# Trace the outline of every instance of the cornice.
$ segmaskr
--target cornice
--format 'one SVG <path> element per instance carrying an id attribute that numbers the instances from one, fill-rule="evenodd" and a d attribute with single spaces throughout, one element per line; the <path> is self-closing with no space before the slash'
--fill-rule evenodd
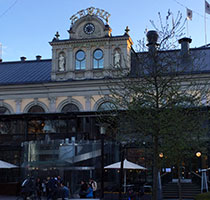
<path id="1" fill-rule="evenodd" d="M 86 80 L 78 81 L 58 82 L 54 82 L 39 84 L 14 85 L 10 85 L 0 86 L 0 91 L 4 91 L 0 93 L 0 97 L 3 96 L 29 95 L 30 94 L 43 96 L 47 96 L 52 93 L 60 94 L 62 93 L 64 94 L 68 92 L 76 93 L 80 93 L 80 96 L 84 95 L 85 92 L 88 93 L 92 91 L 97 92 L 102 88 L 106 88 L 106 84 L 104 80 L 100 79 L 102 80 Z"/>
<path id="2" fill-rule="evenodd" d="M 53 46 L 56 45 L 63 45 L 70 44 L 87 43 L 102 42 L 118 41 L 127 40 L 129 40 L 132 44 L 132 41 L 130 37 L 128 36 L 118 36 L 120 37 L 116 36 L 118 37 L 108 37 L 98 38 L 84 39 L 80 39 L 70 40 L 72 39 L 66 40 L 56 40 L 48 43 Z"/>

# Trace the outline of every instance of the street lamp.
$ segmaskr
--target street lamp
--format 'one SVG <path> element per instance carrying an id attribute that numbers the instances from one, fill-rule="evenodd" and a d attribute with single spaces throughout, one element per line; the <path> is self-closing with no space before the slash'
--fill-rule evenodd
<path id="1" fill-rule="evenodd" d="M 161 158 L 163 158 L 163 156 L 164 156 L 162 152 L 159 154 L 160 159 Z"/>
<path id="2" fill-rule="evenodd" d="M 104 197 L 104 137 L 106 130 L 104 126 L 100 126 L 101 142 L 101 199 L 105 198 Z"/>
<path id="3" fill-rule="evenodd" d="M 201 156 L 201 152 L 196 152 L 196 156 L 199 157 Z"/>
<path id="4" fill-rule="evenodd" d="M 202 168 L 202 162 L 201 158 L 202 154 L 199 150 L 197 153 L 196 151 L 196 156 L 198 159 L 198 164 L 199 162 L 198 166 L 198 170 L 199 172 Z"/>

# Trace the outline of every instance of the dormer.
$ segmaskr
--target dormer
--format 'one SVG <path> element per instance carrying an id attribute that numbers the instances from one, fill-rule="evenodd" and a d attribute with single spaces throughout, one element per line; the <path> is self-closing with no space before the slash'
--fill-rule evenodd
<path id="1" fill-rule="evenodd" d="M 101 79 L 110 74 L 110 70 L 115 70 L 117 67 L 122 66 L 130 67 L 131 47 L 133 43 L 128 33 L 128 28 L 124 35 L 118 36 L 111 36 L 111 29 L 108 23 L 109 13 L 101 9 L 97 9 L 92 7 L 78 12 L 70 18 L 71 22 L 70 30 L 68 30 L 69 34 L 69 39 L 61 40 L 58 31 L 56 34 L 54 39 L 50 43 L 52 47 L 52 66 L 51 79 L 55 81 L 65 81 L 71 79 L 75 80 L 92 79 Z"/>

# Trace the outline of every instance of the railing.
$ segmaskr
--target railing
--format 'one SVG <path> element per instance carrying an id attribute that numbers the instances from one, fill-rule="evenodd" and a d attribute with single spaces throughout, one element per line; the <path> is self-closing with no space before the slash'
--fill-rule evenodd
<path id="1" fill-rule="evenodd" d="M 192 177 L 192 182 L 193 182 L 201 186 L 201 179 L 202 179 L 201 175 L 200 175 L 195 172 L 191 171 Z M 210 188 L 210 181 L 207 180 L 208 186 L 209 190 Z"/>
<path id="2" fill-rule="evenodd" d="M 169 183 L 172 179 L 172 173 L 171 172 L 168 172 L 161 174 L 161 183 L 164 184 Z"/>
<path id="3" fill-rule="evenodd" d="M 76 136 L 78 140 L 85 140 L 92 141 L 96 139 L 94 138 L 90 138 L 88 137 L 86 138 L 82 136 L 86 135 L 86 132 L 78 132 L 74 133 L 70 132 L 66 132 L 64 133 L 30 133 L 24 134 L 26 133 L 22 133 L 10 134 L 12 133 L 4 134 L 0 134 L 0 144 L 3 144 L 8 142 L 9 141 L 15 141 L 16 144 L 20 144 L 22 142 L 26 141 L 30 141 L 45 140 L 46 136 L 48 135 L 51 140 L 61 139 L 70 138 Z"/>

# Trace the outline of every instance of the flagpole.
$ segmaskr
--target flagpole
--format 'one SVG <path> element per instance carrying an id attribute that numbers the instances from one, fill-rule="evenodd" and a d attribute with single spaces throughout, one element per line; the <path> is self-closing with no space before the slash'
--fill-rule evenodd
<path id="1" fill-rule="evenodd" d="M 205 33 L 205 45 L 207 45 L 207 40 L 206 27 L 206 9 L 205 11 L 206 7 L 206 4 L 205 0 L 204 1 L 205 8 L 204 11 L 204 19 Z"/>
<path id="2" fill-rule="evenodd" d="M 187 37 L 189 37 L 189 33 L 188 26 L 188 18 L 187 20 Z"/>

